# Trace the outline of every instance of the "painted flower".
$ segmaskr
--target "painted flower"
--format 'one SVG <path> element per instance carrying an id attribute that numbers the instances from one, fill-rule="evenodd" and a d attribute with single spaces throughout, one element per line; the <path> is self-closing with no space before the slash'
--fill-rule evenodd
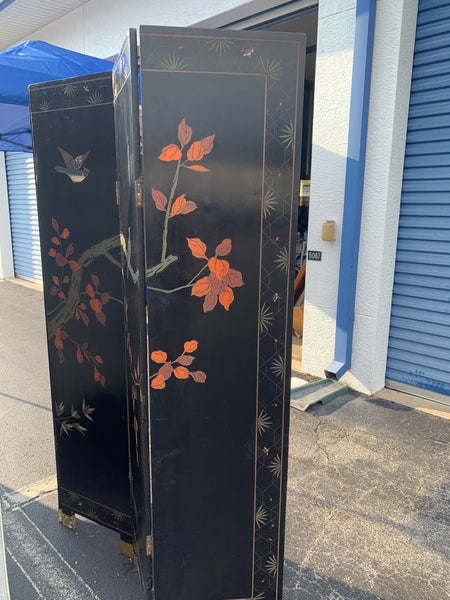
<path id="1" fill-rule="evenodd" d="M 231 239 L 224 239 L 216 248 L 214 256 L 208 259 L 206 253 L 207 249 L 206 245 L 199 238 L 187 238 L 188 244 L 193 256 L 207 260 L 207 265 L 210 271 L 209 275 L 198 280 L 193 286 L 191 291 L 191 295 L 204 298 L 203 305 L 203 309 L 205 313 L 214 309 L 218 302 L 228 311 L 234 299 L 234 295 L 233 288 L 240 287 L 244 284 L 241 272 L 231 268 L 229 262 L 220 257 L 227 256 L 231 251 L 232 247 L 232 243 Z"/>
<path id="2" fill-rule="evenodd" d="M 198 342 L 194 340 L 184 342 L 184 352 L 173 361 L 167 361 L 167 353 L 161 350 L 156 350 L 151 353 L 151 360 L 158 364 L 162 364 L 158 371 L 151 379 L 151 387 L 154 389 L 164 389 L 166 386 L 166 381 L 170 379 L 172 375 L 176 378 L 181 380 L 191 378 L 198 383 L 204 383 L 206 380 L 206 374 L 201 371 L 190 371 L 187 367 L 191 365 L 196 358 L 191 354 L 196 351 L 198 347 Z"/>

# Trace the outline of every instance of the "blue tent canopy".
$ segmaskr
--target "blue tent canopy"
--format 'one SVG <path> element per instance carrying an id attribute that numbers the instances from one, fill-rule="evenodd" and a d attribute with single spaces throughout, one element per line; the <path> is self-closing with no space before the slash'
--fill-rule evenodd
<path id="1" fill-rule="evenodd" d="M 30 120 L 28 104 L 28 86 L 33 83 L 39 83 L 78 76 L 86 74 L 110 71 L 113 66 L 112 62 L 71 51 L 39 41 L 26 41 L 0 52 L 0 150 L 9 150 L 32 151 Z"/>

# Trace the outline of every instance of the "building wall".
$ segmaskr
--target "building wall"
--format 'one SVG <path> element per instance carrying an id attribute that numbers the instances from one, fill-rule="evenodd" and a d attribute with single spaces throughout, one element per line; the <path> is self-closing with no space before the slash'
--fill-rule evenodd
<path id="1" fill-rule="evenodd" d="M 137 28 L 141 25 L 176 26 L 188 26 L 244 4 L 241 0 L 192 0 L 188 2 L 181 0 L 150 1 L 146 0 L 107 0 L 92 0 L 79 8 L 48 25 L 36 31 L 27 39 L 37 39 L 69 49 L 103 58 L 118 54 L 129 27 Z"/>
<path id="2" fill-rule="evenodd" d="M 403 167 L 418 0 L 377 0 L 377 6 L 369 115 L 365 179 L 359 256 L 351 369 L 341 379 L 361 392 L 374 393 L 384 387 L 387 349 Z M 320 0 L 319 9 L 311 187 L 309 234 L 309 249 L 322 250 L 322 262 L 309 262 L 307 266 L 303 359 L 303 370 L 321 377 L 334 355 L 335 326 L 339 273 L 341 227 L 342 223 L 352 68 L 356 0 Z M 328 219 L 336 220 L 336 242 L 321 241 L 321 224 Z"/>

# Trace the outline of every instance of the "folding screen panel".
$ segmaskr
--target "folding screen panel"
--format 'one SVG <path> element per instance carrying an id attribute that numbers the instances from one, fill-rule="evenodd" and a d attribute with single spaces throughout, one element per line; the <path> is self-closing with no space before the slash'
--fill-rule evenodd
<path id="1" fill-rule="evenodd" d="M 300 157 L 299 150 L 305 43 L 304 36 L 278 34 L 143 27 L 140 32 L 144 223 L 147 299 L 150 429 L 150 459 L 153 536 L 153 580 L 155 600 L 188 600 L 275 599 L 281 596 L 286 488 L 294 237 Z M 127 141 L 118 135 L 118 146 Z"/>
<path id="2" fill-rule="evenodd" d="M 148 388 L 146 334 L 144 245 L 143 240 L 143 209 L 142 196 L 138 99 L 139 95 L 136 48 L 136 30 L 130 30 L 129 35 L 123 46 L 116 62 L 113 74 L 113 88 L 115 112 L 115 128 L 117 144 L 117 193 L 119 204 L 125 310 L 125 329 L 127 360 L 127 390 L 129 413 L 130 480 L 134 512 L 134 530 L 139 571 L 144 588 L 150 593 L 152 587 L 151 572 L 151 563 L 148 557 L 151 550 L 147 545 L 151 530 L 149 447 Z"/>
<path id="3" fill-rule="evenodd" d="M 118 210 L 115 191 L 115 171 L 114 123 L 111 72 L 30 86 L 30 99 L 43 270 L 44 292 L 56 453 L 60 517 L 68 526 L 74 526 L 74 513 L 80 514 L 119 532 L 123 541 L 133 543 L 129 484 L 128 437 L 125 385 L 124 307 L 123 303 Z"/>

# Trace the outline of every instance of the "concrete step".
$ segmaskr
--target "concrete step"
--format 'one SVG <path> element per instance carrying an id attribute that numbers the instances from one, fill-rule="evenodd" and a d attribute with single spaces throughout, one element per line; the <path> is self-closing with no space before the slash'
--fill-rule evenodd
<path id="1" fill-rule="evenodd" d="M 348 386 L 340 382 L 329 379 L 324 379 L 312 383 L 295 387 L 291 387 L 291 406 L 299 410 L 304 411 L 310 406 L 321 401 L 322 404 L 327 403 L 348 391 Z"/>

